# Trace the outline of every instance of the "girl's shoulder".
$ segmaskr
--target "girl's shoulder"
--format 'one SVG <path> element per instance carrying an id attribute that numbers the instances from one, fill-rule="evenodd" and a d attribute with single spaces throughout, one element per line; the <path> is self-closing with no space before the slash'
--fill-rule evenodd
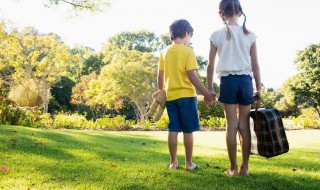
<path id="1" fill-rule="evenodd" d="M 217 30 L 216 30 L 212 33 L 210 38 L 211 40 L 216 39 L 220 36 L 221 36 L 221 34 L 225 33 L 225 28 L 221 28 Z"/>

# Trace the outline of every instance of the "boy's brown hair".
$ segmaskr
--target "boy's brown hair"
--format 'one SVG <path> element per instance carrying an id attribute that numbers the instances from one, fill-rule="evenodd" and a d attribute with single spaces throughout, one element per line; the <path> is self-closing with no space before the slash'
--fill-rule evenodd
<path id="1" fill-rule="evenodd" d="M 171 40 L 173 40 L 177 38 L 184 38 L 186 35 L 186 33 L 190 34 L 192 37 L 194 31 L 192 27 L 188 21 L 184 19 L 178 19 L 180 20 L 175 20 L 170 26 L 170 36 Z"/>

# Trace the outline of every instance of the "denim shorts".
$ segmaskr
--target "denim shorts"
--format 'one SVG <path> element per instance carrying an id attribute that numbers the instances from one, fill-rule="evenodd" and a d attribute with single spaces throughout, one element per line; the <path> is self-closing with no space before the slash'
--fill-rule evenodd
<path id="1" fill-rule="evenodd" d="M 229 76 L 224 76 L 220 78 L 220 94 L 219 101 L 223 103 L 230 104 L 235 104 L 248 105 L 253 103 L 254 102 L 253 95 L 253 85 L 251 76 L 247 75 L 227 75 Z"/>
<path id="2" fill-rule="evenodd" d="M 166 102 L 166 108 L 168 113 L 169 119 L 169 121 L 168 128 L 170 132 L 179 132 L 190 133 L 196 131 L 198 131 L 200 128 L 199 120 L 198 116 L 197 99 L 196 97 L 191 97 L 187 98 L 182 98 Z"/>

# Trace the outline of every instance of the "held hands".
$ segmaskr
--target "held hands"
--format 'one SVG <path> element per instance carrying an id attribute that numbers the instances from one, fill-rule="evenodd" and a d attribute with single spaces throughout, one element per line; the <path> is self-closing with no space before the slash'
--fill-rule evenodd
<path id="1" fill-rule="evenodd" d="M 204 94 L 204 100 L 207 104 L 211 104 L 215 102 L 216 100 L 216 92 L 215 94 L 212 90 L 211 93 L 209 90 L 208 92 L 205 96 Z"/>

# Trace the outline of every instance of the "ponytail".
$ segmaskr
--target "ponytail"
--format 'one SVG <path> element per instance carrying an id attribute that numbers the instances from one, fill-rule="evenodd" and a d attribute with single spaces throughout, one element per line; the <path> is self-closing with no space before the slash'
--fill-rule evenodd
<path id="1" fill-rule="evenodd" d="M 246 16 L 243 12 L 239 0 L 221 0 L 220 4 L 219 5 L 219 13 L 221 14 L 223 21 L 226 26 L 227 37 L 227 41 L 231 39 L 231 34 L 230 29 L 227 22 L 224 17 L 231 17 L 235 15 L 240 13 L 244 15 L 243 30 L 244 34 L 249 34 L 249 32 L 246 27 Z"/>
<path id="2" fill-rule="evenodd" d="M 250 33 L 249 32 L 246 27 L 245 22 L 246 24 L 246 16 L 243 12 L 242 8 L 240 5 L 240 10 L 244 17 L 243 27 L 243 31 L 246 35 Z"/>
<path id="3" fill-rule="evenodd" d="M 231 34 L 230 29 L 226 20 L 223 18 L 224 23 L 226 26 L 227 36 L 227 40 L 230 40 L 231 38 Z"/>

